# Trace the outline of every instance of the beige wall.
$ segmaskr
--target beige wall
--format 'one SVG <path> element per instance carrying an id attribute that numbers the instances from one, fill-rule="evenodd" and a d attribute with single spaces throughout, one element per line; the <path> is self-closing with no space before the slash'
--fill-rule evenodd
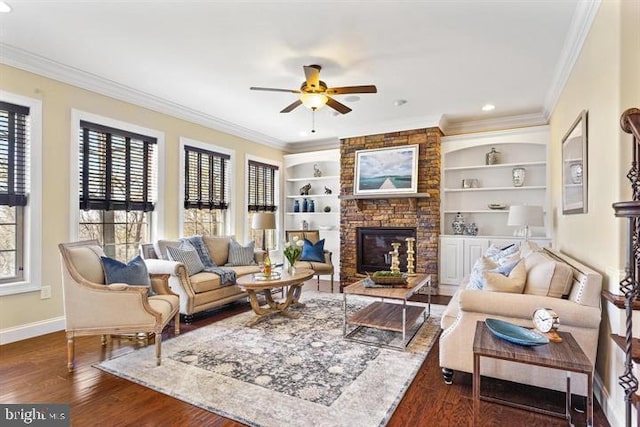
<path id="1" fill-rule="evenodd" d="M 164 203 L 164 222 L 158 226 L 161 234 L 167 237 L 177 237 L 179 233 L 178 225 L 179 201 L 179 137 L 185 137 L 235 150 L 236 160 L 234 177 L 236 194 L 241 196 L 233 199 L 235 236 L 245 236 L 245 169 L 245 155 L 249 154 L 282 162 L 282 151 L 266 146 L 114 99 L 11 67 L 0 65 L 0 90 L 42 100 L 43 114 L 43 148 L 42 285 L 52 285 L 52 299 L 41 300 L 38 292 L 34 292 L 0 297 L 0 331 L 10 328 L 63 316 L 61 281 L 61 273 L 57 243 L 69 241 L 70 198 L 78 195 L 70 195 L 70 182 L 77 177 L 70 175 L 70 144 L 76 141 L 70 134 L 71 110 L 76 109 L 163 132 L 165 136 L 165 171 L 164 188 L 159 189 L 160 203 Z"/>
<path id="2" fill-rule="evenodd" d="M 604 277 L 603 287 L 617 293 L 620 271 L 624 266 L 625 241 L 624 220 L 614 218 L 612 203 L 630 199 L 629 183 L 625 176 L 630 165 L 631 136 L 620 132 L 619 119 L 622 112 L 631 106 L 640 107 L 640 2 L 628 0 L 605 0 L 601 5 L 581 52 L 564 89 L 552 113 L 550 124 L 551 136 L 550 159 L 552 201 L 554 217 L 555 244 L 558 248 L 601 272 Z M 588 126 L 588 214 L 562 215 L 561 174 L 561 139 L 583 108 L 589 111 Z M 603 316 L 596 369 L 604 385 L 603 406 L 612 425 L 618 425 L 624 416 L 622 390 L 617 382 L 623 368 L 622 353 L 609 339 L 610 332 L 625 334 L 620 329 L 620 311 L 603 301 Z"/>

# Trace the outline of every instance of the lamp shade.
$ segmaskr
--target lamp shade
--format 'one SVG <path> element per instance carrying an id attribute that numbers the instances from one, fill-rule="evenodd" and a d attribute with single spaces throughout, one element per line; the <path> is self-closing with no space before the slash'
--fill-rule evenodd
<path id="1" fill-rule="evenodd" d="M 544 216 L 542 207 L 540 206 L 516 205 L 518 206 L 510 206 L 507 225 L 510 226 L 544 226 Z"/>
<path id="2" fill-rule="evenodd" d="M 253 215 L 252 224 L 252 229 L 259 230 L 267 230 L 276 229 L 276 223 L 275 214 L 271 212 L 258 212 Z"/>
<path id="3" fill-rule="evenodd" d="M 322 94 L 314 93 L 304 93 L 299 97 L 304 106 L 310 109 L 319 109 L 323 107 L 328 101 L 328 97 Z"/>

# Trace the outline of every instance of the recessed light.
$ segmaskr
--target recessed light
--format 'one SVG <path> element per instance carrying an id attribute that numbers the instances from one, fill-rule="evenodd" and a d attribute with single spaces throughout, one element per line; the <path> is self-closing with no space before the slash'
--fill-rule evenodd
<path id="1" fill-rule="evenodd" d="M 0 1 L 0 13 L 7 13 L 11 12 L 12 9 L 11 8 L 6 2 L 2 1 Z"/>
<path id="2" fill-rule="evenodd" d="M 394 105 L 397 107 L 401 106 L 407 103 L 408 101 L 403 99 L 399 99 L 394 101 Z"/>
<path id="3" fill-rule="evenodd" d="M 491 111 L 495 109 L 495 105 L 491 104 L 486 104 L 482 107 L 482 111 Z"/>

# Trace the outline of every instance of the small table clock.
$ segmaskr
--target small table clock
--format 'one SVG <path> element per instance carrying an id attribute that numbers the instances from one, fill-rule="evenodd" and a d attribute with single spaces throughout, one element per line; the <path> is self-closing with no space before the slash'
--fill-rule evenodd
<path id="1" fill-rule="evenodd" d="M 532 319 L 536 329 L 543 333 L 553 342 L 562 342 L 562 338 L 558 334 L 557 330 L 559 326 L 559 317 L 551 308 L 539 308 L 534 311 Z"/>

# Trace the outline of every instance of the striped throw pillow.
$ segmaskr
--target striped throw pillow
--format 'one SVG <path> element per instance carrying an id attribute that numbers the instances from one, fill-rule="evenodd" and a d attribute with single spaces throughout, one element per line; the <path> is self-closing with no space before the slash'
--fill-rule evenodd
<path id="1" fill-rule="evenodd" d="M 174 261 L 183 263 L 187 270 L 187 274 L 191 276 L 204 270 L 204 266 L 195 248 L 190 245 L 183 244 L 179 248 L 168 246 L 167 251 L 169 258 Z"/>
<path id="2" fill-rule="evenodd" d="M 254 248 L 256 242 L 252 241 L 245 246 L 243 246 L 237 242 L 233 238 L 230 241 L 228 261 L 226 265 L 231 266 L 240 266 L 255 265 L 256 263 L 254 257 Z"/>

